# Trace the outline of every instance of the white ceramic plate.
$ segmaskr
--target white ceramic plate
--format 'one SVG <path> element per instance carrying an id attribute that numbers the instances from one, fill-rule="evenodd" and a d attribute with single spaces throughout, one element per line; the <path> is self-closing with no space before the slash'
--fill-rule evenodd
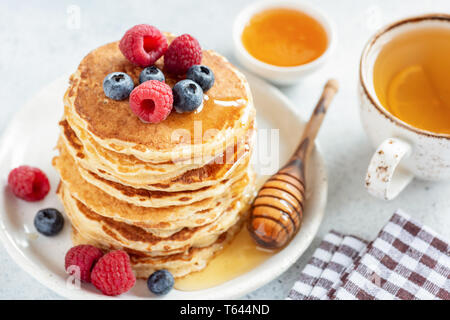
<path id="1" fill-rule="evenodd" d="M 68 219 L 62 233 L 54 237 L 47 237 L 37 234 L 33 225 L 33 218 L 38 210 L 45 207 L 55 207 L 62 210 L 62 206 L 54 193 L 59 180 L 56 172 L 51 165 L 51 159 L 56 153 L 54 149 L 59 132 L 58 123 L 63 111 L 62 97 L 67 85 L 67 76 L 52 83 L 41 91 L 20 110 L 12 120 L 0 141 L 0 182 L 1 186 L 0 201 L 1 208 L 0 219 L 0 239 L 15 262 L 39 281 L 62 296 L 73 299 L 107 299 L 91 285 L 82 285 L 79 290 L 67 285 L 67 275 L 64 270 L 64 255 L 71 246 L 70 235 L 70 225 Z M 315 236 L 323 217 L 327 194 L 327 179 L 323 161 L 317 147 L 307 167 L 308 191 L 302 229 L 288 246 L 256 268 L 241 276 L 216 287 L 204 290 L 189 292 L 172 290 L 164 299 L 227 299 L 240 297 L 262 286 L 277 277 L 292 265 L 307 248 Z M 300 119 L 290 101 L 277 89 L 256 78 L 248 76 L 257 109 L 258 129 L 269 128 L 279 129 L 280 142 L 279 151 L 271 150 L 268 160 L 276 163 L 278 154 L 280 165 L 284 164 L 298 143 L 304 122 Z M 29 203 L 15 198 L 7 187 L 7 176 L 10 170 L 22 164 L 32 165 L 41 168 L 49 177 L 52 189 L 44 201 L 34 203 Z M 129 292 L 119 297 L 122 299 L 136 299 L 155 298 L 148 290 L 144 281 L 138 280 L 136 286 Z M 260 138 L 258 143 L 265 143 L 268 141 Z"/>

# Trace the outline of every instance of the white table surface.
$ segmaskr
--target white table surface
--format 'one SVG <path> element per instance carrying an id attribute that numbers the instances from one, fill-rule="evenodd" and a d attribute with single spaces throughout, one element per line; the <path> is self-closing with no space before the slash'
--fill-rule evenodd
<path id="1" fill-rule="evenodd" d="M 328 202 L 324 221 L 311 247 L 290 269 L 274 281 L 244 297 L 248 299 L 283 299 L 326 232 L 332 229 L 345 233 L 350 233 L 369 239 L 373 238 L 397 208 L 401 208 L 420 221 L 428 225 L 448 239 L 450 235 L 450 182 L 435 183 L 415 180 L 396 200 L 385 202 L 372 198 L 364 189 L 364 175 L 373 150 L 363 130 L 359 118 L 356 87 L 359 56 L 368 37 L 380 26 L 405 16 L 431 12 L 450 12 L 450 0 L 310 0 L 309 2 L 324 10 L 334 21 L 337 27 L 338 44 L 334 55 L 325 67 L 302 83 L 281 89 L 297 106 L 303 116 L 308 117 L 327 77 L 335 77 L 341 82 L 341 89 L 326 119 L 319 135 L 319 139 L 328 169 L 329 183 Z M 87 1 L 57 1 L 39 0 L 29 1 L 1 0 L 0 8 L 0 71 L 3 76 L 0 87 L 2 103 L 0 109 L 0 134 L 3 132 L 13 114 L 42 87 L 63 74 L 67 74 L 75 70 L 79 62 L 86 53 L 104 43 L 120 39 L 126 29 L 138 23 L 148 23 L 177 34 L 189 33 L 198 38 L 203 47 L 214 49 L 235 62 L 232 49 L 231 28 L 234 17 L 250 1 L 238 0 L 199 0 Z M 0 299 L 59 299 L 58 295 L 43 286 L 19 268 L 0 244 Z M 79 25 L 76 18 L 70 13 L 80 11 Z M 0 177 L 0 185 L 6 184 L 6 177 Z"/>

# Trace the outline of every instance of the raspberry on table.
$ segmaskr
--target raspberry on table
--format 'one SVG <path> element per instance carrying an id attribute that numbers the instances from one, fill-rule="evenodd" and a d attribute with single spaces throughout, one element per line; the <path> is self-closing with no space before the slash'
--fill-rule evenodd
<path id="1" fill-rule="evenodd" d="M 91 282 L 91 271 L 99 259 L 103 256 L 103 252 L 99 249 L 91 245 L 80 245 L 73 247 L 66 253 L 65 260 L 65 269 L 69 274 L 73 274 L 77 275 L 77 271 L 73 268 L 79 268 L 79 272 L 78 274 L 81 281 L 87 282 Z"/>
<path id="2" fill-rule="evenodd" d="M 135 26 L 128 30 L 122 38 L 119 44 L 119 47 L 124 56 L 131 62 L 142 67 L 146 67 L 154 64 L 166 51 L 168 47 L 168 43 L 166 38 L 160 30 L 153 26 L 145 24 L 141 24 Z"/>
<path id="3" fill-rule="evenodd" d="M 164 56 L 164 69 L 168 72 L 177 75 L 181 75 L 185 74 L 191 66 L 196 65 L 201 63 L 202 55 L 202 50 L 198 41 L 193 37 L 188 34 L 184 34 L 174 39 L 168 48 Z"/>
<path id="4" fill-rule="evenodd" d="M 15 195 L 20 198 L 27 201 L 38 201 L 43 199 L 48 193 L 50 189 L 50 184 L 48 179 L 44 172 L 37 168 L 28 166 L 21 166 L 14 169 L 9 173 L 8 178 L 8 184 Z"/>
<path id="5" fill-rule="evenodd" d="M 166 119 L 173 107 L 173 97 L 172 90 L 168 84 L 155 80 L 150 80 L 143 83 L 134 89 L 130 95 L 129 101 L 131 110 L 144 122 L 149 123 L 158 123 Z"/>
<path id="6" fill-rule="evenodd" d="M 133 274 L 129 257 L 126 252 L 120 250 L 116 250 L 108 253 L 101 258 L 99 260 L 95 265 L 91 273 L 91 283 L 104 294 L 110 296 L 114 296 L 119 295 L 128 291 L 133 287 L 136 281 L 135 275 Z"/>

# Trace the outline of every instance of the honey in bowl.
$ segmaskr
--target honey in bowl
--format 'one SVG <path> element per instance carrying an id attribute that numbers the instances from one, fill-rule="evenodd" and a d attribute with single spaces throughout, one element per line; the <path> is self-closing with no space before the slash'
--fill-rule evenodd
<path id="1" fill-rule="evenodd" d="M 325 52 L 328 46 L 328 39 L 326 31 L 322 25 L 314 18 L 307 14 L 298 10 L 286 8 L 273 8 L 259 12 L 253 16 L 245 27 L 242 33 L 242 42 L 244 47 L 248 53 L 258 60 L 271 65 L 285 67 L 290 67 L 302 65 L 310 62 L 318 58 Z"/>
<path id="2" fill-rule="evenodd" d="M 434 27 L 429 27 L 416 30 L 409 31 L 399 35 L 386 44 L 380 52 L 375 62 L 373 78 L 375 91 L 380 102 L 392 115 L 417 128 L 441 134 L 450 134 L 450 29 Z"/>

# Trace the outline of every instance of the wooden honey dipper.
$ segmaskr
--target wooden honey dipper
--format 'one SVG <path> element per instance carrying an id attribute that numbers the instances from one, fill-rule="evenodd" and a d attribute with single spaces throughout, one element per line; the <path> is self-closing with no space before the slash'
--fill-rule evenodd
<path id="1" fill-rule="evenodd" d="M 259 191 L 252 205 L 248 227 L 251 235 L 258 245 L 268 249 L 277 249 L 286 245 L 294 236 L 300 228 L 304 209 L 306 181 L 305 176 L 305 166 L 309 156 L 314 147 L 314 142 L 328 108 L 332 100 L 338 89 L 338 81 L 331 79 L 325 85 L 321 96 L 305 128 L 299 145 L 287 164 L 283 167 L 274 175 L 268 179 Z"/>

